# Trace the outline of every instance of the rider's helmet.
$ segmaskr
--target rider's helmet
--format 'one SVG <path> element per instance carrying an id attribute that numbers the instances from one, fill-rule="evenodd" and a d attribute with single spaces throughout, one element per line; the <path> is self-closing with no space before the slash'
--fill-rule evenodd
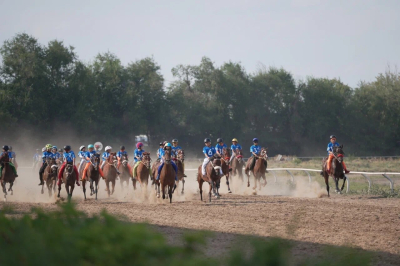
<path id="1" fill-rule="evenodd" d="M 125 150 L 125 146 L 120 146 L 120 150 Z"/>
<path id="2" fill-rule="evenodd" d="M 53 146 L 52 149 L 53 150 L 57 151 L 58 148 L 55 146 Z"/>
<path id="3" fill-rule="evenodd" d="M 82 151 L 82 149 L 87 148 L 83 145 L 81 146 L 80 146 L 79 150 Z"/>
<path id="4" fill-rule="evenodd" d="M 112 147 L 110 146 L 106 146 L 105 149 L 105 151 L 108 151 L 112 149 Z"/>
<path id="5" fill-rule="evenodd" d="M 174 139 L 173 138 L 172 143 L 178 143 L 178 139 Z"/>
<path id="6" fill-rule="evenodd" d="M 335 135 L 331 135 L 330 138 L 331 139 L 336 139 L 336 136 Z"/>
<path id="7" fill-rule="evenodd" d="M 52 149 L 53 145 L 49 144 L 48 143 L 45 147 L 47 150 Z"/>
<path id="8" fill-rule="evenodd" d="M 217 141 L 217 143 L 222 143 L 223 141 L 223 139 L 222 138 L 218 138 Z"/>
<path id="9" fill-rule="evenodd" d="M 142 142 L 138 142 L 136 145 L 137 148 L 141 148 L 143 145 L 143 143 Z"/>
<path id="10" fill-rule="evenodd" d="M 66 145 L 65 147 L 64 145 L 64 149 L 67 153 L 68 152 L 71 150 L 71 146 L 70 145 Z"/>
<path id="11" fill-rule="evenodd" d="M 164 147 L 165 150 L 167 147 L 171 147 L 173 146 L 169 143 L 166 143 Z"/>
<path id="12" fill-rule="evenodd" d="M 238 141 L 235 137 L 234 139 L 233 137 L 232 142 L 238 142 Z"/>
<path id="13" fill-rule="evenodd" d="M 93 144 L 89 144 L 91 145 L 88 145 L 88 149 L 94 149 L 94 145 Z"/>
<path id="14" fill-rule="evenodd" d="M 160 141 L 159 146 L 164 146 L 164 144 L 165 143 L 161 142 Z"/>
<path id="15" fill-rule="evenodd" d="M 253 143 L 258 143 L 258 138 L 253 138 Z"/>
<path id="16" fill-rule="evenodd" d="M 2 147 L 4 151 L 8 151 L 9 150 L 9 146 L 7 145 L 5 145 Z"/>
<path id="17" fill-rule="evenodd" d="M 212 141 L 208 138 L 206 138 L 205 140 L 204 138 L 204 143 L 207 143 Z"/>
<path id="18" fill-rule="evenodd" d="M 61 148 L 57 151 L 62 152 L 63 152 L 63 148 L 62 150 Z"/>

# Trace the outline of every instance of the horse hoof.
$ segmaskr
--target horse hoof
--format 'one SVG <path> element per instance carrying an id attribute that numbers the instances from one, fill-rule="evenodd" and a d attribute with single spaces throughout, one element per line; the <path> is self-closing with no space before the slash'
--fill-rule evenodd
<path id="1" fill-rule="evenodd" d="M 337 191 L 337 194 L 341 194 L 341 191 Z"/>
<path id="2" fill-rule="evenodd" d="M 250 183 L 249 184 L 248 182 L 247 187 L 250 187 Z"/>
<path id="3" fill-rule="evenodd" d="M 13 191 L 12 190 L 10 194 L 13 195 Z"/>
<path id="4" fill-rule="evenodd" d="M 157 195 L 157 198 L 160 198 L 160 195 Z"/>
<path id="5" fill-rule="evenodd" d="M 181 195 L 184 195 L 184 192 L 182 190 Z"/>
<path id="6" fill-rule="evenodd" d="M 44 191 L 42 189 L 41 194 L 44 194 Z"/>
<path id="7" fill-rule="evenodd" d="M 228 193 L 232 193 L 231 189 L 230 191 L 229 189 Z"/>

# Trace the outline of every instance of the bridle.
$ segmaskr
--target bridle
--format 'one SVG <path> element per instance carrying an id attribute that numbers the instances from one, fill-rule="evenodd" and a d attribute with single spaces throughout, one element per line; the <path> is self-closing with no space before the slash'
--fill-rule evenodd
<path id="1" fill-rule="evenodd" d="M 143 154 L 142 160 L 140 162 L 148 169 L 150 169 L 151 160 L 150 155 L 149 153 L 145 153 L 147 154 Z"/>

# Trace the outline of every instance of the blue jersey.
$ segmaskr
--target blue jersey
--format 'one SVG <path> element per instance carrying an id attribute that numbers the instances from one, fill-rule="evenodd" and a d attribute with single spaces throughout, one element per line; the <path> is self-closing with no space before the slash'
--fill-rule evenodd
<path id="1" fill-rule="evenodd" d="M 240 144 L 235 144 L 237 145 L 232 144 L 231 147 L 231 149 L 234 153 L 236 150 L 237 149 L 242 150 L 242 148 Z"/>
<path id="2" fill-rule="evenodd" d="M 92 151 L 86 151 L 85 154 L 86 159 L 87 158 L 91 158 L 92 156 L 97 154 L 98 153 L 94 150 Z"/>
<path id="3" fill-rule="evenodd" d="M 327 147 L 327 153 L 329 156 L 329 152 L 332 152 L 333 147 L 338 147 L 341 145 L 337 142 L 336 142 L 333 144 L 330 142 Z"/>
<path id="4" fill-rule="evenodd" d="M 161 159 L 164 153 L 164 152 L 163 148 L 159 148 L 157 154 L 158 152 L 158 158 Z"/>
<path id="5" fill-rule="evenodd" d="M 46 162 L 47 157 L 48 158 L 52 158 L 52 153 L 47 151 L 43 152 L 42 156 L 43 162 Z"/>
<path id="6" fill-rule="evenodd" d="M 127 157 L 128 153 L 125 151 L 118 151 L 116 155 L 119 159 L 120 157 L 121 159 L 122 155 L 126 155 Z"/>
<path id="7" fill-rule="evenodd" d="M 259 145 L 252 145 L 250 148 L 250 152 L 253 153 L 257 154 L 258 155 L 260 154 L 261 148 Z"/>
<path id="8" fill-rule="evenodd" d="M 208 157 L 212 157 L 215 153 L 216 155 L 216 151 L 214 147 L 210 147 L 206 146 L 203 149 L 203 153 L 207 155 Z"/>
<path id="9" fill-rule="evenodd" d="M 85 160 L 86 152 L 85 151 L 80 151 L 79 150 L 78 155 L 82 162 L 83 161 Z"/>
<path id="10" fill-rule="evenodd" d="M 15 158 L 15 153 L 16 152 L 10 151 L 8 152 L 9 156 L 10 160 L 11 158 Z"/>
<path id="11" fill-rule="evenodd" d="M 223 152 L 224 147 L 226 150 L 227 146 L 228 145 L 224 144 L 222 146 L 218 144 L 215 146 L 216 151 L 218 151 L 221 155 Z"/>
<path id="12" fill-rule="evenodd" d="M 174 155 L 175 154 L 177 157 L 177 152 L 178 150 L 182 150 L 183 149 L 179 146 L 175 146 L 177 147 L 172 146 L 171 149 Z"/>
<path id="13" fill-rule="evenodd" d="M 142 150 L 135 149 L 134 154 L 134 161 L 136 162 L 140 160 L 136 157 L 139 157 L 141 161 L 143 152 L 145 152 L 142 148 Z"/>
<path id="14" fill-rule="evenodd" d="M 56 153 L 52 153 L 52 154 L 51 158 L 58 159 L 60 158 L 60 155 L 57 151 Z"/>
<path id="15" fill-rule="evenodd" d="M 103 152 L 102 156 L 102 160 L 105 161 L 107 160 L 110 155 L 110 153 L 108 152 Z"/>
<path id="16" fill-rule="evenodd" d="M 64 152 L 63 154 L 63 158 L 66 162 L 71 163 L 74 161 L 72 160 L 76 158 L 76 157 L 74 152 L 72 151 L 68 152 Z"/>

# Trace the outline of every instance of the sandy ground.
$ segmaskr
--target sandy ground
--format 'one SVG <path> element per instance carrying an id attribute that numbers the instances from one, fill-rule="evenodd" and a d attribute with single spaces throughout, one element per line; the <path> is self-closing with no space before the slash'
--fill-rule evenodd
<path id="1" fill-rule="evenodd" d="M 221 184 L 221 199 L 212 199 L 212 203 L 200 201 L 193 171 L 187 179 L 184 196 L 180 194 L 180 188 L 174 195 L 172 204 L 167 200 L 156 199 L 152 188 L 132 190 L 132 185 L 122 191 L 118 182 L 115 194 L 108 198 L 104 190 L 105 186 L 103 180 L 100 186 L 99 200 L 95 201 L 92 196 L 84 202 L 82 190 L 78 187 L 74 192 L 73 198 L 79 209 L 89 213 L 97 213 L 103 209 L 111 213 L 122 215 L 133 222 L 146 222 L 157 226 L 173 243 L 182 237 L 182 229 L 201 230 L 208 230 L 216 232 L 206 252 L 211 256 L 227 252 L 234 244 L 238 235 L 255 235 L 263 237 L 280 237 L 292 240 L 295 244 L 294 253 L 298 255 L 315 253 L 324 245 L 346 246 L 359 247 L 366 250 L 377 251 L 379 264 L 395 264 L 400 262 L 400 199 L 390 199 L 368 196 L 350 196 L 333 194 L 331 198 L 326 197 L 325 189 L 315 182 L 309 185 L 306 178 L 297 180 L 297 188 L 293 191 L 289 190 L 286 179 L 275 183 L 271 177 L 267 186 L 253 196 L 253 190 L 236 179 L 232 183 L 233 194 L 228 194 L 225 183 Z M 14 189 L 14 196 L 8 196 L 8 202 L 20 213 L 28 213 L 32 207 L 41 207 L 48 210 L 57 208 L 55 196 L 49 197 L 47 191 L 42 195 L 38 186 L 38 176 L 30 169 L 20 169 L 20 175 Z M 208 187 L 204 185 L 203 199 L 207 198 Z M 66 194 L 63 188 L 61 195 L 65 198 Z"/>

